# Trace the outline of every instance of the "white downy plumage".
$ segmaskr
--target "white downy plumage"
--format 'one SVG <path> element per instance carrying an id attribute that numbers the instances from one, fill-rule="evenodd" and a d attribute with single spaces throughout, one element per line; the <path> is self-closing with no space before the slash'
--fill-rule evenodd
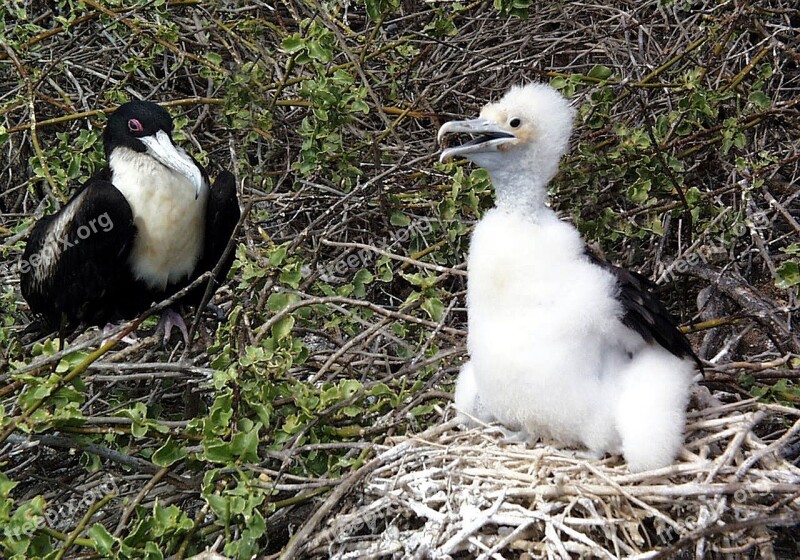
<path id="1" fill-rule="evenodd" d="M 468 133 L 477 137 L 466 144 L 444 150 L 442 160 L 461 154 L 488 171 L 496 192 L 497 205 L 484 216 L 473 233 L 468 262 L 468 348 L 471 360 L 462 368 L 456 385 L 455 404 L 467 423 L 499 421 L 523 440 L 550 439 L 561 445 L 585 447 L 594 455 L 622 452 L 632 472 L 670 465 L 682 446 L 685 409 L 695 371 L 692 350 L 652 295 L 645 293 L 634 276 L 589 256 L 575 227 L 560 220 L 546 204 L 548 183 L 557 172 L 559 160 L 568 147 L 574 112 L 564 98 L 548 85 L 531 84 L 512 88 L 499 102 L 486 105 L 478 119 L 446 123 L 439 132 L 440 140 L 446 133 Z M 656 336 L 641 335 L 650 328 Z M 631 299 L 636 310 L 625 308 Z M 666 347 L 658 343 L 666 337 Z"/>
<path id="2" fill-rule="evenodd" d="M 199 189 L 195 188 L 190 171 L 198 168 L 182 149 L 173 146 L 164 133 L 164 139 L 157 146 L 173 155 L 172 161 L 181 162 L 188 171 L 184 174 L 167 166 L 147 152 L 140 153 L 125 147 L 117 147 L 108 158 L 114 186 L 122 193 L 130 205 L 138 231 L 130 259 L 133 276 L 154 289 L 164 290 L 167 286 L 191 275 L 202 255 L 204 243 L 207 198 L 209 194 L 209 186 L 197 170 Z"/>

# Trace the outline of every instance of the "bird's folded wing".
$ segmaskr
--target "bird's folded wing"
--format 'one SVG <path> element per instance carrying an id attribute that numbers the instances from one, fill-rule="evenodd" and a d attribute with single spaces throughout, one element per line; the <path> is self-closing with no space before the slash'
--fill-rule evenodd
<path id="1" fill-rule="evenodd" d="M 616 278 L 619 290 L 617 297 L 623 308 L 622 322 L 649 343 L 657 343 L 676 356 L 682 358 L 692 358 L 702 371 L 702 364 L 694 352 L 688 339 L 677 327 L 674 319 L 659 299 L 652 293 L 653 285 L 648 279 L 639 274 L 611 264 L 599 258 L 587 249 L 586 254 L 591 262 L 607 270 Z"/>
<path id="2" fill-rule="evenodd" d="M 110 182 L 95 178 L 88 181 L 58 214 L 40 220 L 34 228 L 28 241 L 21 266 L 21 288 L 33 311 L 40 314 L 53 326 L 74 325 L 82 321 L 99 321 L 113 314 L 113 295 L 123 289 L 128 280 L 126 262 L 136 235 L 136 230 L 131 209 L 124 197 Z"/>
<path id="3" fill-rule="evenodd" d="M 230 240 L 240 216 L 234 175 L 227 171 L 222 171 L 217 177 L 213 186 L 210 190 L 206 215 L 206 221 L 205 242 L 203 256 L 198 271 L 198 275 L 204 272 L 213 270 L 222 256 Z M 235 253 L 231 251 L 221 269 L 218 280 L 224 278 L 230 268 Z"/>

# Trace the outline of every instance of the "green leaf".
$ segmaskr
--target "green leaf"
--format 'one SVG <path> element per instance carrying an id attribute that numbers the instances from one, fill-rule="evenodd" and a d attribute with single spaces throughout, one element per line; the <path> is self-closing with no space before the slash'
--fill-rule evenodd
<path id="1" fill-rule="evenodd" d="M 208 461 L 226 464 L 233 462 L 234 457 L 230 443 L 218 438 L 208 438 L 208 437 L 203 440 L 202 444 L 204 449 L 203 458 Z"/>
<path id="2" fill-rule="evenodd" d="M 0 472 L 0 498 L 7 498 L 12 490 L 20 483 L 10 479 L 2 472 Z"/>
<path id="3" fill-rule="evenodd" d="M 396 394 L 384 383 L 375 383 L 366 393 L 366 395 L 371 396 L 393 396 Z"/>
<path id="4" fill-rule="evenodd" d="M 117 540 L 113 535 L 109 533 L 105 527 L 99 523 L 95 523 L 87 532 L 87 536 L 94 541 L 96 550 L 102 557 L 111 557 Z"/>
<path id="5" fill-rule="evenodd" d="M 287 53 L 290 54 L 296 53 L 302 50 L 305 46 L 305 41 L 298 33 L 293 35 L 285 38 L 281 43 L 281 49 Z"/>
<path id="6" fill-rule="evenodd" d="M 602 65 L 594 65 L 589 71 L 587 75 L 589 77 L 602 80 L 606 80 L 611 77 L 613 73 L 611 69 L 606 66 Z"/>
<path id="7" fill-rule="evenodd" d="M 181 460 L 188 455 L 181 445 L 175 442 L 170 436 L 164 444 L 154 452 L 151 458 L 152 461 L 159 466 L 163 467 L 167 467 Z"/>
<path id="8" fill-rule="evenodd" d="M 365 297 L 366 293 L 366 286 L 374 280 L 374 276 L 367 270 L 363 268 L 356 272 L 353 279 L 354 291 L 354 296 L 361 298 Z"/>
<path id="9" fill-rule="evenodd" d="M 67 177 L 72 180 L 77 179 L 80 173 L 81 168 L 82 158 L 80 153 L 75 154 L 71 161 L 67 170 Z"/>
<path id="10" fill-rule="evenodd" d="M 230 519 L 230 510 L 228 498 L 215 494 L 205 495 L 205 498 L 214 514 L 225 524 L 229 523 Z"/>
<path id="11" fill-rule="evenodd" d="M 351 106 L 351 110 L 355 112 L 360 112 L 364 114 L 369 114 L 369 105 L 362 100 L 357 99 L 352 102 Z"/>
<path id="12" fill-rule="evenodd" d="M 443 302 L 438 298 L 432 297 L 426 299 L 421 305 L 421 307 L 430 317 L 433 321 L 440 321 L 442 317 L 445 306 Z"/>
<path id="13" fill-rule="evenodd" d="M 355 283 L 367 284 L 371 283 L 374 279 L 374 277 L 368 270 L 364 269 L 360 269 L 354 276 L 353 281 Z"/>
<path id="14" fill-rule="evenodd" d="M 764 109 L 770 107 L 771 101 L 769 97 L 761 91 L 757 90 L 750 93 L 748 97 L 748 101 L 753 104 L 756 109 Z"/>
<path id="15" fill-rule="evenodd" d="M 793 243 L 785 247 L 780 249 L 780 251 L 789 255 L 796 256 L 800 256 L 800 243 Z"/>
<path id="16" fill-rule="evenodd" d="M 287 244 L 283 244 L 283 245 L 276 247 L 270 252 L 269 257 L 269 264 L 273 266 L 280 266 L 285 258 L 288 246 Z"/>
<path id="17" fill-rule="evenodd" d="M 556 76 L 558 77 L 551 78 L 550 85 L 557 90 L 561 90 L 565 88 L 567 84 L 567 80 L 565 78 Z"/>
<path id="18" fill-rule="evenodd" d="M 786 289 L 794 286 L 800 284 L 800 268 L 797 261 L 787 260 L 776 271 L 778 277 L 775 284 L 779 288 Z"/>
<path id="19" fill-rule="evenodd" d="M 409 225 L 411 221 L 409 217 L 400 211 L 396 210 L 397 211 L 393 211 L 390 217 L 390 223 L 395 226 L 401 227 L 405 227 Z"/>
<path id="20" fill-rule="evenodd" d="M 153 508 L 153 515 L 154 525 L 152 532 L 154 536 L 161 536 L 181 531 L 185 531 L 191 529 L 195 523 L 182 511 L 177 506 L 173 505 L 166 507 L 161 506 L 157 500 Z"/>
<path id="21" fill-rule="evenodd" d="M 209 412 L 208 417 L 204 423 L 204 433 L 208 436 L 225 433 L 228 429 L 228 425 L 233 414 L 232 403 L 232 395 L 229 390 L 228 392 L 218 394 Z"/>
<path id="22" fill-rule="evenodd" d="M 331 51 L 320 42 L 312 40 L 308 42 L 307 47 L 309 56 L 313 59 L 317 60 L 324 63 L 329 62 L 332 56 Z"/>
<path id="23" fill-rule="evenodd" d="M 280 281 L 285 284 L 294 289 L 298 289 L 299 285 L 303 278 L 301 270 L 297 267 L 292 266 L 282 271 L 279 277 Z"/>
<path id="24" fill-rule="evenodd" d="M 56 373 L 63 373 L 72 369 L 85 360 L 88 355 L 88 353 L 81 351 L 77 351 L 64 356 L 56 367 Z"/>
<path id="25" fill-rule="evenodd" d="M 249 431 L 237 433 L 231 440 L 231 451 L 240 458 L 242 462 L 249 463 L 257 463 L 259 460 L 258 452 L 259 436 L 259 432 L 262 426 L 259 421 Z"/>
<path id="26" fill-rule="evenodd" d="M 627 193 L 630 200 L 635 203 L 640 204 L 646 202 L 649 197 L 649 194 L 651 186 L 650 180 L 639 179 L 629 187 Z"/>
<path id="27" fill-rule="evenodd" d="M 278 313 L 290 305 L 300 300 L 298 295 L 288 292 L 275 292 L 270 295 L 267 301 L 268 309 L 274 313 Z"/>
<path id="28" fill-rule="evenodd" d="M 291 315 L 287 315 L 273 324 L 271 329 L 271 333 L 274 340 L 281 340 L 289 335 L 295 323 L 295 319 Z"/>
<path id="29" fill-rule="evenodd" d="M 382 0 L 365 0 L 365 6 L 367 13 L 371 20 L 376 21 L 380 19 L 382 10 Z"/>
<path id="30" fill-rule="evenodd" d="M 356 380 L 352 379 L 346 379 L 339 382 L 338 386 L 343 398 L 349 398 L 351 397 L 363 388 L 362 383 Z"/>

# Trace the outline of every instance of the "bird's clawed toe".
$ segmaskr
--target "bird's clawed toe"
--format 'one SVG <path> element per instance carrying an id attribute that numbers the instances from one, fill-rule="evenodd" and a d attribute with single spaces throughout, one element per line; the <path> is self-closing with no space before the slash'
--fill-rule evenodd
<path id="1" fill-rule="evenodd" d="M 103 327 L 102 331 L 103 337 L 102 344 L 104 345 L 112 339 L 111 334 L 118 326 L 112 323 L 108 323 Z M 119 341 L 129 345 L 133 345 L 139 341 L 138 337 L 135 332 L 130 332 Z"/>
<path id="2" fill-rule="evenodd" d="M 188 347 L 189 343 L 189 335 L 187 327 L 184 320 L 181 315 L 171 308 L 168 308 L 163 311 L 155 332 L 163 330 L 164 334 L 163 342 L 165 346 L 170 339 L 173 328 L 178 328 L 182 335 L 185 343 Z"/>
<path id="3" fill-rule="evenodd" d="M 500 425 L 492 425 L 489 429 L 489 431 L 500 433 L 504 443 L 513 444 L 521 443 L 527 445 L 534 444 L 537 440 L 537 438 L 532 436 L 525 430 L 521 428 L 519 429 L 510 429 Z"/>

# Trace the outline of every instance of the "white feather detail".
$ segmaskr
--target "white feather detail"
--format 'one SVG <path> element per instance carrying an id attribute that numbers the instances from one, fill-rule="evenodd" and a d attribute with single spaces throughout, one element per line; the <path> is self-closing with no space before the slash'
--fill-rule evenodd
<path id="1" fill-rule="evenodd" d="M 150 156 L 124 147 L 116 147 L 109 158 L 109 166 L 112 171 L 112 182 L 130 204 L 137 229 L 137 236 L 129 258 L 129 262 L 134 276 L 155 289 L 162 289 L 189 276 L 194 270 L 202 254 L 205 231 L 205 217 L 208 193 L 207 184 L 197 197 L 193 183 L 186 177 L 168 168 Z"/>
<path id="2" fill-rule="evenodd" d="M 42 245 L 37 254 L 38 262 L 32 268 L 34 285 L 42 286 L 43 282 L 53 273 L 53 268 L 63 252 L 68 231 L 85 195 L 84 190 L 62 210 L 49 227 Z"/>

